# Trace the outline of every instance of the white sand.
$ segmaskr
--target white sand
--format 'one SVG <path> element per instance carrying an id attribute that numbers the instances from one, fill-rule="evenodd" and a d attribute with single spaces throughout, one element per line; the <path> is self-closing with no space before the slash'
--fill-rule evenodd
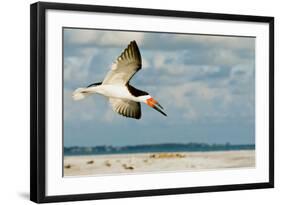
<path id="1" fill-rule="evenodd" d="M 172 171 L 187 170 L 194 171 L 208 169 L 217 169 L 236 168 L 255 167 L 255 151 L 253 150 L 245 151 L 229 151 L 207 152 L 192 152 L 170 153 L 155 153 L 133 154 L 96 155 L 86 156 L 67 156 L 64 160 L 64 176 L 74 176 L 104 174 L 135 173 L 138 173 L 160 171 Z"/>

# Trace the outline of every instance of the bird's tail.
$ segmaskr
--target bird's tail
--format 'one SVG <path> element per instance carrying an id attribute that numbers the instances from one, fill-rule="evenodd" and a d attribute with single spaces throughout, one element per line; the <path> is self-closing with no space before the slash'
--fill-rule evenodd
<path id="1" fill-rule="evenodd" d="M 77 88 L 72 94 L 72 98 L 75 100 L 81 100 L 90 95 L 92 93 L 87 92 L 87 88 Z"/>

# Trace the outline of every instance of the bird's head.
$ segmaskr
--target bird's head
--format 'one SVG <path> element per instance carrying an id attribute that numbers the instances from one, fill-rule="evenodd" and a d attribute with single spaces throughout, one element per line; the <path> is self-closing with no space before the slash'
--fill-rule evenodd
<path id="1" fill-rule="evenodd" d="M 165 116 L 166 116 L 168 115 L 161 110 L 165 109 L 157 102 L 159 101 L 157 101 L 149 95 L 143 95 L 145 96 L 140 96 L 141 101 L 143 102 L 149 106 L 156 110 Z"/>

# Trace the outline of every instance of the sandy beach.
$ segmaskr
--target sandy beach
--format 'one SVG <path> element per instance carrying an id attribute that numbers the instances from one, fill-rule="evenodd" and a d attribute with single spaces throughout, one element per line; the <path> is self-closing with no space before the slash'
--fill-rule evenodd
<path id="1" fill-rule="evenodd" d="M 244 151 L 228 151 L 206 152 L 188 152 L 166 153 L 153 153 L 131 154 L 98 155 L 80 156 L 65 156 L 64 161 L 64 176 L 72 176 L 95 175 L 109 174 L 132 173 L 139 173 L 161 171 L 177 171 L 181 170 L 196 171 L 210 169 L 242 168 L 251 167 L 255 166 L 255 150 L 246 150 Z"/>

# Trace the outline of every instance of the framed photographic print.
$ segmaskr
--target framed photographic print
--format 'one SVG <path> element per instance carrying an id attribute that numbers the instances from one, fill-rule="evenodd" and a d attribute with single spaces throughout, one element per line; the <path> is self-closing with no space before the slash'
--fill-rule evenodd
<path id="1" fill-rule="evenodd" d="M 30 197 L 32 201 L 40 203 L 47 202 L 100 199 L 235 190 L 269 188 L 274 186 L 274 17 L 220 14 L 195 12 L 55 3 L 40 3 L 31 4 L 31 138 Z"/>

